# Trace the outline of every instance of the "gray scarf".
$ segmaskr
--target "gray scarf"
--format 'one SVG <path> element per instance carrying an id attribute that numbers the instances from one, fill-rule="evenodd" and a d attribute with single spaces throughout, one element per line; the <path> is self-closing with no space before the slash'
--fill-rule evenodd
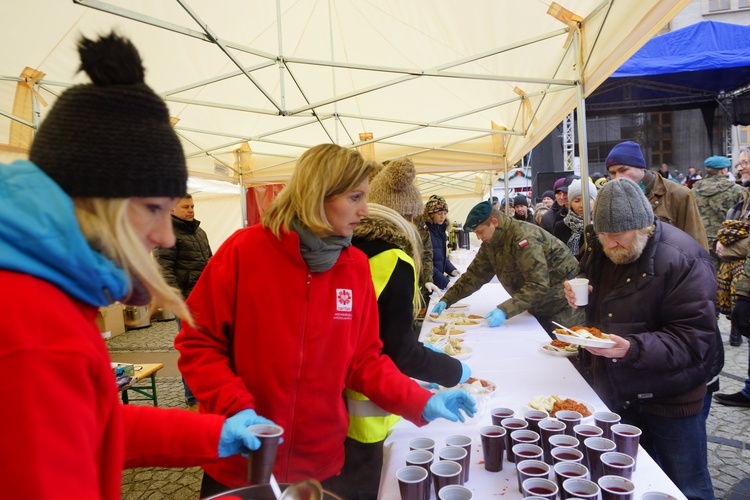
<path id="1" fill-rule="evenodd" d="M 564 223 L 570 228 L 572 233 L 567 242 L 567 245 L 574 256 L 577 256 L 580 248 L 580 238 L 584 229 L 583 217 L 577 215 L 570 209 L 568 213 L 563 219 Z"/>
<path id="2" fill-rule="evenodd" d="M 337 261 L 342 250 L 351 245 L 351 236 L 346 237 L 336 236 L 321 238 L 316 235 L 308 228 L 302 224 L 299 220 L 296 219 L 291 222 L 291 229 L 298 233 L 300 240 L 300 249 L 303 258 L 312 272 L 324 272 L 330 269 Z"/>

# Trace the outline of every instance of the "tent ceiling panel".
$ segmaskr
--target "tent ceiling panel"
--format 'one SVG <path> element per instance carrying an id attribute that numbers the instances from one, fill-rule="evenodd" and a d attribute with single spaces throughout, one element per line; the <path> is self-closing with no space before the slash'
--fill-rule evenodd
<path id="1" fill-rule="evenodd" d="M 338 2 L 307 0 L 252 1 L 172 0 L 79 0 L 75 3 L 56 0 L 14 3 L 1 21 L 0 40 L 8 48 L 0 62 L 0 143 L 8 136 L 15 81 L 27 65 L 46 73 L 37 90 L 50 104 L 65 86 L 86 81 L 77 71 L 76 41 L 81 34 L 91 37 L 114 29 L 131 38 L 143 56 L 148 84 L 167 99 L 194 175 L 222 178 L 213 172 L 216 165 L 234 166 L 234 150 L 247 141 L 252 151 L 243 165 L 252 172 L 244 178 L 249 183 L 279 182 L 289 177 L 296 157 L 315 144 L 332 141 L 348 147 L 361 146 L 360 133 L 373 133 L 375 158 L 381 161 L 411 154 L 420 173 L 498 169 L 518 161 L 577 105 L 576 81 L 583 83 L 582 95 L 588 95 L 690 0 L 563 0 L 559 3 L 583 21 L 566 23 L 546 12 L 558 5 L 550 1 L 477 0 L 473 3 L 387 0 Z M 42 120 L 50 107 L 39 106 L 39 116 Z"/>

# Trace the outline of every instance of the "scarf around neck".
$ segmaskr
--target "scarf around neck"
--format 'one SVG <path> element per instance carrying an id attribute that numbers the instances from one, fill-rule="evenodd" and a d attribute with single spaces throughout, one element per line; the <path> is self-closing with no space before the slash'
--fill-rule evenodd
<path id="1" fill-rule="evenodd" d="M 324 272 L 330 269 L 337 261 L 342 250 L 351 245 L 351 237 L 333 236 L 320 238 L 298 220 L 296 219 L 291 222 L 291 229 L 298 233 L 300 240 L 300 248 L 302 257 L 305 261 L 312 272 Z"/>
<path id="2" fill-rule="evenodd" d="M 571 230 L 571 235 L 567 242 L 567 244 L 574 256 L 577 256 L 580 248 L 580 238 L 584 229 L 584 223 L 583 218 L 571 210 L 569 210 L 568 214 L 564 217 L 563 221 Z"/>

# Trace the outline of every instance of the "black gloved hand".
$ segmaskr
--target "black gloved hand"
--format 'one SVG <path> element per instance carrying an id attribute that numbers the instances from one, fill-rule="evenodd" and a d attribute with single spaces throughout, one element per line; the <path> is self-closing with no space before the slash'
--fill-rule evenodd
<path id="1" fill-rule="evenodd" d="M 750 338 L 750 297 L 738 295 L 736 299 L 734 307 L 732 311 L 731 322 L 734 328 L 745 337 Z"/>

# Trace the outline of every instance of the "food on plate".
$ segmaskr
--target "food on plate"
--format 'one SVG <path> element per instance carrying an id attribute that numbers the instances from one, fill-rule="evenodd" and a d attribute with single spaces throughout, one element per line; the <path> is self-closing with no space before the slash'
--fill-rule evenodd
<path id="1" fill-rule="evenodd" d="M 461 344 L 464 340 L 460 338 L 449 337 L 447 343 L 441 344 L 440 348 L 447 354 L 453 356 L 459 356 L 465 353 L 465 349 L 462 348 Z M 440 335 L 433 335 L 425 341 L 428 343 L 433 344 L 439 340 L 442 342 L 444 337 Z"/>
<path id="2" fill-rule="evenodd" d="M 557 395 L 543 396 L 545 395 L 539 395 L 534 397 L 533 397 L 529 403 L 529 407 L 539 410 L 543 410 L 550 414 L 550 416 L 554 416 L 557 411 L 564 410 L 571 410 L 579 412 L 583 417 L 587 417 L 591 415 L 591 412 L 585 404 L 569 398 L 563 398 Z"/>
<path id="3" fill-rule="evenodd" d="M 468 315 L 463 312 L 448 312 L 441 315 L 430 313 L 430 318 L 437 320 L 442 320 L 449 321 L 460 326 L 479 325 L 483 318 L 482 316 L 473 314 Z"/>
<path id="4" fill-rule="evenodd" d="M 548 343 L 541 347 L 547 350 L 557 352 L 568 352 L 573 353 L 578 352 L 579 346 L 556 339 Z"/>
<path id="5" fill-rule="evenodd" d="M 458 329 L 454 327 L 452 323 L 446 323 L 436 327 L 435 327 L 430 330 L 431 334 L 436 335 L 445 336 L 447 333 L 449 336 L 454 335 L 460 335 L 465 333 L 465 330 Z"/>
<path id="6" fill-rule="evenodd" d="M 460 386 L 469 392 L 493 392 L 495 389 L 495 384 L 486 380 L 474 377 L 470 377 Z"/>
<path id="7" fill-rule="evenodd" d="M 578 337 L 583 339 L 602 340 L 609 340 L 609 336 L 605 334 L 598 329 L 593 327 L 574 326 L 570 329 L 576 333 Z M 563 329 L 558 328 L 553 331 L 558 334 L 571 336 L 571 333 Z"/>

